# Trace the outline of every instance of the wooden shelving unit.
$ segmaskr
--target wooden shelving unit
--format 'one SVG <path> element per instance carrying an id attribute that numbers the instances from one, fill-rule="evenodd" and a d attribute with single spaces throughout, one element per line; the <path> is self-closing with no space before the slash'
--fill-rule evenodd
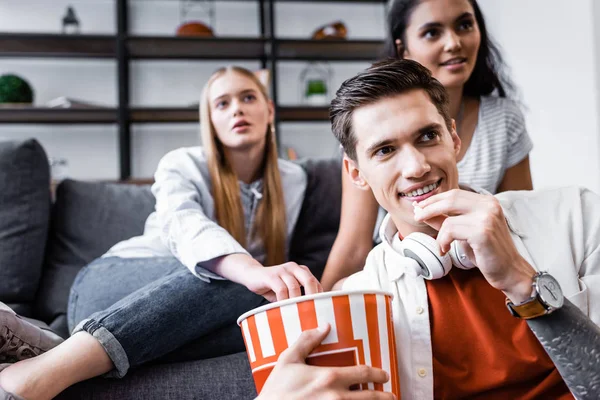
<path id="1" fill-rule="evenodd" d="M 116 37 L 109 35 L 79 35 L 75 36 L 51 34 L 22 34 L 2 33 L 0 36 L 0 57 L 28 57 L 51 58 L 109 58 L 114 59 L 116 55 Z"/>
<path id="2" fill-rule="evenodd" d="M 117 35 L 79 35 L 75 36 L 51 34 L 0 33 L 0 57 L 47 58 L 70 58 L 74 59 L 91 58 L 115 60 L 117 67 L 118 105 L 114 108 L 82 109 L 64 109 L 27 107 L 11 108 L 0 107 L 0 123 L 71 124 L 91 124 L 106 123 L 118 125 L 120 170 L 120 178 L 125 181 L 131 178 L 131 125 L 135 123 L 198 122 L 198 109 L 189 107 L 130 107 L 129 94 L 129 65 L 131 60 L 260 60 L 262 67 L 271 69 L 273 100 L 277 106 L 276 123 L 289 122 L 329 121 L 328 107 L 282 106 L 277 101 L 277 63 L 289 61 L 369 61 L 376 59 L 381 53 L 383 42 L 370 40 L 320 41 L 277 38 L 274 33 L 275 19 L 275 4 L 280 3 L 356 3 L 385 4 L 387 0 L 258 0 L 259 10 L 260 37 L 183 38 L 171 36 L 130 36 L 128 26 L 128 2 L 137 0 L 116 0 Z"/>
<path id="3" fill-rule="evenodd" d="M 52 124 L 86 124 L 113 123 L 117 123 L 117 108 L 82 109 L 64 109 L 56 108 L 24 107 L 14 108 L 6 107 L 0 107 L 0 123 L 19 123 Z"/>

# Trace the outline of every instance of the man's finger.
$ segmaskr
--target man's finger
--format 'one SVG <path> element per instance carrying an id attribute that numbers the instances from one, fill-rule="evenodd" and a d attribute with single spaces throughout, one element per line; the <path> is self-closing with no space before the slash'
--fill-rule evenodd
<path id="1" fill-rule="evenodd" d="M 343 399 L 350 400 L 396 400 L 396 397 L 392 393 L 386 392 L 382 392 L 371 390 L 367 391 L 351 391 L 344 395 Z"/>
<path id="2" fill-rule="evenodd" d="M 415 220 L 422 221 L 436 217 L 443 216 L 453 216 L 466 214 L 473 210 L 475 204 L 471 199 L 457 198 L 453 198 L 451 199 L 447 199 L 433 203 L 427 206 L 422 206 L 421 204 L 417 204 L 414 208 L 414 212 Z"/>
<path id="3" fill-rule="evenodd" d="M 469 235 L 473 233 L 473 227 L 467 219 L 468 217 L 459 216 L 455 217 L 449 217 L 443 222 L 436 239 L 439 245 L 441 250 L 445 253 L 449 251 L 452 242 L 456 240 L 462 240 L 466 241 L 469 239 Z"/>
<path id="4" fill-rule="evenodd" d="M 442 216 L 437 216 L 421 221 L 428 225 L 434 229 L 438 231 L 440 230 L 443 223 L 447 217 L 446 215 L 440 215 Z"/>
<path id="5" fill-rule="evenodd" d="M 360 366 L 344 367 L 339 367 L 332 369 L 338 378 L 338 382 L 344 387 L 349 387 L 356 384 L 377 383 L 383 384 L 389 380 L 389 375 L 384 370 L 364 365 L 358 365 Z"/>
<path id="6" fill-rule="evenodd" d="M 318 328 L 305 331 L 299 336 L 296 342 L 282 353 L 279 359 L 279 361 L 286 363 L 305 363 L 305 360 L 308 356 L 316 347 L 320 345 L 330 331 L 330 324 L 325 324 Z"/>

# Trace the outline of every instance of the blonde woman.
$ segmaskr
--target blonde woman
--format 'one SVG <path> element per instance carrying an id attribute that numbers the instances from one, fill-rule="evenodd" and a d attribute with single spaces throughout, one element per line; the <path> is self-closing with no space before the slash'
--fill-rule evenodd
<path id="1" fill-rule="evenodd" d="M 27 398 L 52 398 L 72 384 L 102 374 L 123 378 L 129 369 L 169 353 L 192 341 L 201 340 L 212 333 L 226 331 L 221 335 L 212 335 L 210 347 L 226 352 L 243 351 L 244 345 L 234 320 L 242 313 L 266 302 L 300 295 L 302 286 L 307 294 L 323 290 L 317 280 L 306 267 L 286 261 L 289 239 L 298 217 L 306 186 L 306 175 L 300 166 L 278 159 L 273 124 L 274 108 L 265 89 L 253 73 L 239 67 L 227 67 L 215 72 L 204 88 L 200 110 L 203 147 L 182 148 L 167 154 L 158 165 L 152 190 L 156 198 L 156 210 L 147 220 L 144 234 L 116 245 L 103 256 L 82 270 L 73 284 L 69 307 L 69 324 L 74 327 L 72 336 L 63 343 L 39 356 L 11 364 L 0 372 L 0 390 Z M 6 312 L 3 319 L 10 329 L 23 331 L 22 337 L 36 337 L 34 329 Z M 224 343 L 214 344 L 215 336 L 225 338 Z M 30 346 L 40 348 L 32 339 Z"/>

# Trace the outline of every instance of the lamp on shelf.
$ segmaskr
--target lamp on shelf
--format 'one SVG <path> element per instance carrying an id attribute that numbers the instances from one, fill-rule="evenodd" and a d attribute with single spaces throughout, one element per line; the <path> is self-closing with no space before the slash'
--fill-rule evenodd
<path id="1" fill-rule="evenodd" d="M 214 37 L 214 29 L 216 15 L 215 0 L 179 0 L 180 16 L 180 24 L 176 32 L 176 36 L 199 37 Z"/>
<path id="2" fill-rule="evenodd" d="M 78 19 L 72 6 L 68 6 L 65 15 L 62 19 L 62 34 L 76 34 L 80 33 L 80 24 Z"/>
<path id="3" fill-rule="evenodd" d="M 329 88 L 331 87 L 332 69 L 328 62 L 315 62 L 317 61 L 308 63 L 306 67 L 302 70 L 299 76 L 300 92 L 302 96 L 300 103 L 313 106 L 323 106 L 329 104 Z"/>

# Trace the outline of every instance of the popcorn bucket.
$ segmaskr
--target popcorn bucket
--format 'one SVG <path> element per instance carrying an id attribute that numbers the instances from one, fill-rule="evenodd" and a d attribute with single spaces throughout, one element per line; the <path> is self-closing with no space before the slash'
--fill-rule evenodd
<path id="1" fill-rule="evenodd" d="M 389 373 L 390 380 L 384 384 L 363 384 L 352 389 L 361 390 L 373 390 L 391 392 L 400 400 L 400 393 L 396 350 L 391 309 L 392 294 L 384 291 L 335 291 L 299 297 L 269 304 L 250 311 L 239 317 L 237 322 L 242 331 L 257 391 L 259 394 L 282 352 L 296 341 L 303 331 L 315 328 L 325 323 L 330 323 L 331 330 L 322 343 L 309 356 L 306 361 L 309 365 L 328 366 L 344 366 L 367 365 L 383 369 Z"/>

